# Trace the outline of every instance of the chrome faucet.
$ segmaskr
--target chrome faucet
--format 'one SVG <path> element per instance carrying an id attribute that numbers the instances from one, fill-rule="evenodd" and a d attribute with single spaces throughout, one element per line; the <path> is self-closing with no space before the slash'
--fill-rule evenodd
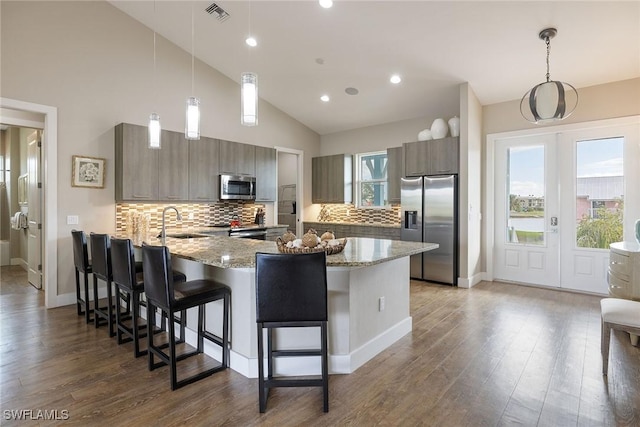
<path id="1" fill-rule="evenodd" d="M 165 216 L 167 211 L 172 209 L 176 211 L 178 221 L 182 221 L 182 217 L 178 210 L 175 206 L 168 206 L 163 209 L 162 216 L 162 217 L 161 240 L 163 245 L 165 244 L 166 236 L 166 220 Z"/>

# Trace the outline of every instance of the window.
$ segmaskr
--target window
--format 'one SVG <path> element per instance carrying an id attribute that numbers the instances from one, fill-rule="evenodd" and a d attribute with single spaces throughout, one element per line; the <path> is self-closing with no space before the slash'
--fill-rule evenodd
<path id="1" fill-rule="evenodd" d="M 378 152 L 356 154 L 356 205 L 360 208 L 369 208 L 384 207 L 388 205 L 387 176 L 387 155 L 385 150 Z"/>
<path id="2" fill-rule="evenodd" d="M 507 209 L 507 230 L 506 234 L 507 242 L 531 245 L 544 245 L 545 203 L 545 145 L 531 145 L 533 146 L 514 147 L 507 149 L 507 186 L 509 197 Z"/>
<path id="3" fill-rule="evenodd" d="M 576 243 L 577 247 L 607 249 L 610 243 L 623 241 L 624 172 L 623 168 L 624 158 L 624 137 L 618 137 L 607 138 L 581 140 L 577 141 L 576 150 Z"/>

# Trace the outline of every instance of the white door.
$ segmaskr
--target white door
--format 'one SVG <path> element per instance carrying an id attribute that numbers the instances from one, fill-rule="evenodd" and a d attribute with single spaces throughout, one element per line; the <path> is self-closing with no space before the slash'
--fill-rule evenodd
<path id="1" fill-rule="evenodd" d="M 494 277 L 499 280 L 563 288 L 601 294 L 608 293 L 606 275 L 609 258 L 609 244 L 616 241 L 633 240 L 633 224 L 640 214 L 640 126 L 635 125 L 596 127 L 575 131 L 499 139 L 495 141 L 494 236 Z"/>
<path id="2" fill-rule="evenodd" d="M 556 137 L 553 133 L 539 136 L 511 138 L 497 140 L 495 146 L 495 169 L 496 173 L 494 193 L 495 203 L 494 240 L 495 244 L 494 261 L 494 277 L 499 280 L 557 287 L 560 286 L 558 251 L 558 201 Z"/>
<path id="3" fill-rule="evenodd" d="M 40 157 L 41 131 L 35 131 L 27 137 L 27 169 L 29 180 L 27 197 L 28 203 L 28 237 L 27 246 L 28 279 L 30 283 L 38 289 L 42 289 L 41 224 L 41 205 L 42 201 L 41 192 L 40 169 Z"/>
<path id="4" fill-rule="evenodd" d="M 572 160 L 563 163 L 560 185 L 566 195 L 561 198 L 561 221 L 565 226 L 561 228 L 561 287 L 587 292 L 606 294 L 608 289 L 606 276 L 609 262 L 609 244 L 618 241 L 633 240 L 631 233 L 635 219 L 640 218 L 640 147 L 638 143 L 638 126 L 617 126 L 561 133 L 558 139 L 559 158 Z M 627 233 L 626 240 L 624 234 L 625 229 Z"/>

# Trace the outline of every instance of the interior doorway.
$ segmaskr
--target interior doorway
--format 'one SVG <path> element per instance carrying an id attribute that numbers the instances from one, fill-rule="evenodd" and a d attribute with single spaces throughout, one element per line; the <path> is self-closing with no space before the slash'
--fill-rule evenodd
<path id="1" fill-rule="evenodd" d="M 2 123 L 1 163 L 1 180 L 3 184 L 0 190 L 3 206 L 0 212 L 0 224 L 2 228 L 2 265 L 20 265 L 28 274 L 28 282 L 38 289 L 42 289 L 42 246 L 40 236 L 42 226 L 40 213 L 42 209 L 41 178 L 41 162 L 40 155 L 42 130 L 31 127 L 24 127 L 12 126 Z"/>
<path id="2" fill-rule="evenodd" d="M 302 151 L 280 147 L 276 147 L 277 151 L 278 189 L 277 195 L 278 199 L 277 204 L 277 223 L 281 225 L 287 225 L 287 228 L 297 235 L 301 235 L 302 220 L 301 222 L 303 206 L 300 202 L 302 199 L 302 175 L 303 155 Z"/>
<path id="3" fill-rule="evenodd" d="M 24 127 L 43 130 L 40 175 L 41 189 L 41 249 L 40 253 L 42 271 L 41 280 L 46 308 L 56 307 L 73 303 L 75 299 L 75 294 L 58 295 L 57 282 L 58 261 L 57 208 L 57 108 L 50 106 L 0 97 L 0 123 L 9 126 Z"/>

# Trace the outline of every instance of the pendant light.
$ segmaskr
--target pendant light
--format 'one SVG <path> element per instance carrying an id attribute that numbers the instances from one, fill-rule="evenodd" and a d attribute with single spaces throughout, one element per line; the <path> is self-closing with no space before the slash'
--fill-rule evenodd
<path id="1" fill-rule="evenodd" d="M 246 72 L 241 74 L 241 124 L 245 126 L 258 126 L 258 79 L 256 74 L 251 72 Z"/>
<path id="2" fill-rule="evenodd" d="M 189 140 L 200 140 L 200 102 L 198 98 L 192 96 L 187 99 L 186 109 L 185 132 L 185 138 Z M 191 5 L 191 51 L 192 55 L 191 64 L 191 93 L 194 94 L 194 23 L 193 2 Z"/>
<path id="3" fill-rule="evenodd" d="M 550 40 L 556 36 L 557 32 L 556 28 L 548 28 L 543 30 L 539 34 L 539 38 L 545 41 L 547 49 L 546 62 L 547 68 L 546 81 L 535 86 L 531 90 L 527 91 L 521 100 L 520 107 L 521 114 L 527 121 L 538 124 L 562 120 L 567 117 L 574 111 L 577 106 L 578 100 L 578 93 L 573 85 L 563 82 L 550 80 L 549 64 L 550 46 Z"/>
<path id="4" fill-rule="evenodd" d="M 241 124 L 244 126 L 258 126 L 258 78 L 256 73 L 250 72 L 245 72 L 241 74 Z M 249 37 L 246 42 L 250 46 L 249 49 L 257 44 L 251 33 L 251 3 L 249 3 Z"/>
<path id="5" fill-rule="evenodd" d="M 149 118 L 148 129 L 148 147 L 151 149 L 161 149 L 161 132 L 160 117 L 156 112 L 152 112 Z M 153 84 L 154 100 L 158 100 L 155 93 L 156 77 L 156 43 L 155 20 L 155 0 L 154 2 L 154 20 L 153 43 Z"/>

